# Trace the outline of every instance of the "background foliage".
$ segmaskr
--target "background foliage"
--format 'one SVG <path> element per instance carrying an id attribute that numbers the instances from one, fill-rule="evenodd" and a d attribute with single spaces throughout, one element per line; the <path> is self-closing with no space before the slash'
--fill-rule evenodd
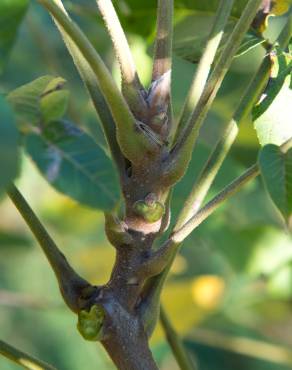
<path id="1" fill-rule="evenodd" d="M 183 335 L 189 348 L 197 357 L 202 370 L 220 369 L 265 370 L 292 369 L 292 336 L 290 326 L 292 322 L 292 243 L 282 218 L 264 189 L 263 181 L 258 179 L 227 203 L 189 237 L 175 262 L 163 296 L 163 301 L 176 328 Z M 0 99 L 1 125 L 6 125 L 0 138 L 0 188 L 4 187 L 20 168 L 19 186 L 73 264 L 84 277 L 97 284 L 105 282 L 111 270 L 114 254 L 104 235 L 102 213 L 91 207 L 106 208 L 111 207 L 99 190 L 97 194 L 88 190 L 85 199 L 80 199 L 78 188 L 92 189 L 94 185 L 84 172 L 81 177 L 76 163 L 90 163 L 97 152 L 101 162 L 93 163 L 97 174 L 102 173 L 109 190 L 111 202 L 117 200 L 119 196 L 103 136 L 82 84 L 51 20 L 34 2 L 26 14 L 27 0 L 3 0 L 0 5 L 0 92 L 5 94 L 44 75 L 61 76 L 67 81 L 65 87 L 71 98 L 62 96 L 62 104 L 68 99 L 68 109 L 64 116 L 62 106 L 57 117 L 43 107 L 40 113 L 46 117 L 48 136 L 42 137 L 36 132 L 18 138 L 15 124 L 20 124 L 3 98 Z M 62 303 L 53 275 L 38 247 L 11 203 L 3 197 L 0 207 L 0 316 L 1 338 L 55 365 L 58 369 L 71 370 L 85 368 L 87 363 L 95 363 L 95 369 L 111 369 L 112 365 L 100 347 L 83 340 L 77 332 L 75 319 Z M 236 58 L 203 129 L 186 177 L 176 187 L 174 193 L 174 217 L 225 124 L 231 116 L 238 101 L 265 52 L 258 37 L 250 51 Z M 195 1 L 180 0 L 176 2 L 173 84 L 174 111 L 178 112 L 183 102 L 194 70 L 212 20 L 212 14 L 218 1 Z M 142 81 L 147 85 L 150 79 L 152 42 L 155 29 L 155 12 L 156 0 L 119 0 L 117 4 L 123 24 L 127 32 Z M 215 193 L 256 159 L 260 145 L 250 117 L 241 127 L 239 136 L 212 189 Z M 120 76 L 109 42 L 93 1 L 65 1 L 66 6 L 101 53 L 118 81 Z M 37 156 L 39 146 L 45 145 L 49 139 L 72 160 L 62 167 L 63 176 L 69 184 L 74 177 L 79 179 L 70 195 L 84 205 L 77 203 L 50 187 L 40 174 L 47 158 Z M 152 339 L 152 349 L 162 369 L 177 369 L 159 326 Z M 80 136 L 72 134 L 69 145 L 59 144 L 62 133 L 54 131 L 54 121 L 62 119 L 67 129 L 72 121 L 86 132 Z M 273 41 L 284 21 L 285 16 L 272 19 L 265 35 Z M 74 156 L 74 151 L 81 137 L 92 150 L 86 157 Z M 0 356 L 0 369 L 9 370 L 18 368 Z M 17 160 L 16 143 L 23 140 L 26 151 L 22 150 Z M 239 0 L 232 16 L 237 17 L 244 2 Z M 289 117 L 289 104 L 280 102 L 284 114 Z M 55 187 L 61 191 L 68 186 L 56 180 Z M 238 337 L 258 341 L 239 344 Z M 23 21 L 16 37 L 17 26 L 25 14 Z M 22 132 L 27 133 L 27 126 L 22 122 Z M 262 347 L 263 343 L 270 343 L 273 347 Z M 291 208 L 291 199 L 285 201 Z M 245 348 L 246 354 L 239 354 Z"/>

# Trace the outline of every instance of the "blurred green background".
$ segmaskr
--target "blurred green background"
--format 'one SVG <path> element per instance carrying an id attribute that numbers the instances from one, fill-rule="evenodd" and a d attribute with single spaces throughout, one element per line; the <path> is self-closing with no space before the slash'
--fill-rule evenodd
<path id="1" fill-rule="evenodd" d="M 262 182 L 259 178 L 230 200 L 196 230 L 185 242 L 180 255 L 176 259 L 163 294 L 163 302 L 175 327 L 183 337 L 188 348 L 195 356 L 201 370 L 283 370 L 292 368 L 292 239 L 285 230 L 283 222 L 264 190 Z M 101 346 L 83 340 L 76 329 L 76 317 L 67 310 L 62 301 L 52 271 L 20 216 L 7 198 L 2 197 L 0 210 L 0 338 L 52 364 L 62 370 L 113 369 L 111 363 Z M 106 240 L 103 228 L 103 215 L 99 211 L 81 206 L 52 189 L 40 175 L 29 159 L 22 153 L 21 160 L 21 174 L 16 182 L 58 244 L 80 274 L 95 284 L 105 283 L 109 277 L 114 257 L 114 250 Z M 24 19 L 12 51 L 0 77 L 0 91 L 5 93 L 42 75 L 51 74 L 64 77 L 71 94 L 68 117 L 85 129 L 104 147 L 105 143 L 93 109 L 72 62 L 49 16 L 33 2 Z M 186 177 L 175 188 L 173 204 L 173 220 L 192 184 L 224 126 L 231 116 L 242 93 L 255 72 L 264 54 L 264 49 L 258 46 L 243 56 L 236 58 L 203 129 Z M 214 1 L 196 2 L 207 6 L 195 9 L 180 0 L 181 8 L 176 11 L 176 21 L 173 79 L 173 102 L 176 115 L 180 110 L 193 74 L 196 64 L 182 58 L 180 43 L 185 36 L 193 35 L 198 56 L 212 20 Z M 151 71 L 151 51 L 155 27 L 154 6 L 156 1 L 116 1 L 142 80 L 148 87 Z M 94 1 L 86 0 L 64 2 L 100 53 L 119 82 L 119 73 L 110 42 L 99 16 Z M 239 136 L 212 189 L 211 194 L 219 190 L 245 168 L 256 160 L 259 146 L 251 121 L 247 120 L 241 127 Z M 151 341 L 152 349 L 161 369 L 176 370 L 177 366 L 165 341 L 162 331 L 158 326 Z M 266 36 L 273 40 L 283 24 L 285 17 L 271 18 Z M 19 368 L 0 356 L 0 370 L 10 370 Z"/>

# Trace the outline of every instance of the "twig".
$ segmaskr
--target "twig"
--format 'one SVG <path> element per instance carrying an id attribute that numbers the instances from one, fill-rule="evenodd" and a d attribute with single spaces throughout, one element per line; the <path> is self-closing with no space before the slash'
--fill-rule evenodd
<path id="1" fill-rule="evenodd" d="M 175 230 L 174 230 L 169 239 L 166 240 L 161 247 L 150 255 L 149 260 L 145 262 L 144 269 L 148 268 L 148 272 L 151 277 L 150 272 L 154 275 L 157 274 L 152 279 L 150 286 L 146 286 L 146 291 L 151 292 L 141 305 L 142 312 L 145 310 L 144 306 L 151 305 L 157 305 L 161 289 L 172 264 L 176 254 L 185 238 L 208 217 L 227 199 L 239 191 L 245 184 L 259 175 L 259 169 L 256 163 L 240 176 L 230 183 L 202 208 L 187 222 L 180 228 Z M 157 301 L 156 304 L 152 301 Z"/>
<path id="2" fill-rule="evenodd" d="M 173 233 L 169 239 L 151 256 L 154 262 L 156 258 L 157 267 L 159 263 L 159 272 L 157 271 L 158 275 L 154 276 L 145 287 L 145 300 L 141 302 L 141 311 L 144 317 L 145 326 L 150 333 L 156 321 L 156 316 L 159 311 L 160 300 L 160 296 L 163 286 L 175 257 L 179 250 L 182 242 L 187 236 L 209 216 L 228 198 L 234 194 L 246 183 L 257 176 L 259 173 L 258 165 L 256 164 L 246 171 L 245 173 L 228 185 L 207 204 L 181 228 Z M 146 312 L 151 309 L 153 311 L 151 315 Z"/>
<path id="3" fill-rule="evenodd" d="M 219 170 L 231 147 L 237 135 L 238 127 L 245 119 L 249 113 L 267 84 L 270 73 L 271 63 L 269 55 L 267 55 L 264 59 L 251 82 L 247 88 L 245 93 L 239 104 L 233 117 L 224 130 L 221 138 L 216 145 L 204 167 L 198 177 L 182 209 L 175 226 L 175 230 L 179 229 L 186 222 L 198 211 Z M 292 35 L 292 15 L 290 15 L 276 42 L 281 48 L 285 49 L 287 46 Z"/>
<path id="4" fill-rule="evenodd" d="M 203 201 L 205 197 L 229 150 L 237 135 L 238 131 L 236 123 L 232 120 L 225 129 L 221 139 L 216 145 L 202 170 L 199 175 L 192 189 L 183 206 L 175 225 L 175 230 L 177 230 L 191 218 L 200 208 Z"/>
<path id="5" fill-rule="evenodd" d="M 169 319 L 163 307 L 161 307 L 160 312 L 160 321 L 165 334 L 166 338 L 174 356 L 181 370 L 196 370 L 198 369 L 194 362 L 190 357 L 185 348 L 182 341 L 176 332 Z"/>
<path id="6" fill-rule="evenodd" d="M 262 0 L 249 0 L 249 1 L 231 34 L 212 72 L 199 101 L 186 126 L 176 142 L 169 159 L 169 167 L 166 172 L 171 174 L 174 172 L 178 172 L 178 169 L 185 169 L 190 160 L 193 147 L 197 138 L 203 122 L 212 104 L 236 52 L 257 11 Z"/>
<path id="7" fill-rule="evenodd" d="M 157 19 L 157 29 L 155 45 L 154 53 L 154 57 L 152 77 L 152 82 L 157 80 L 166 73 L 171 70 L 172 58 L 172 46 L 173 28 L 172 24 L 173 18 L 173 0 L 158 0 Z"/>
<path id="8" fill-rule="evenodd" d="M 197 227 L 219 207 L 224 201 L 232 196 L 236 193 L 248 182 L 258 176 L 260 172 L 258 164 L 257 163 L 253 165 L 240 176 L 230 183 L 211 200 L 203 207 L 192 217 L 179 229 L 172 234 L 171 238 L 175 243 L 180 243 Z M 281 152 L 286 153 L 292 146 L 292 138 L 290 138 L 280 146 Z"/>
<path id="9" fill-rule="evenodd" d="M 129 45 L 124 32 L 111 0 L 97 0 L 97 4 L 113 44 L 116 55 L 119 63 L 122 79 L 122 87 L 123 93 L 131 108 L 137 115 L 142 115 L 146 108 L 146 102 L 145 102 L 142 94 L 143 88 L 139 78 Z"/>
<path id="10" fill-rule="evenodd" d="M 258 164 L 254 164 L 240 176 L 230 183 L 178 230 L 174 230 L 169 239 L 165 241 L 161 247 L 150 256 L 148 263 L 150 272 L 150 267 L 156 270 L 157 275 L 150 278 L 144 288 L 142 295 L 141 303 L 139 309 L 143 317 L 144 324 L 146 328 L 147 332 L 151 333 L 154 327 L 158 316 L 160 303 L 160 295 L 165 281 L 176 255 L 180 248 L 182 243 L 188 235 L 216 210 L 224 201 L 235 194 L 247 183 L 259 175 L 259 171 Z M 292 145 L 292 137 L 284 143 L 280 147 L 283 152 L 289 150 Z M 149 310 L 152 314 L 148 314 Z"/>
<path id="11" fill-rule="evenodd" d="M 134 84 L 136 88 L 141 86 L 137 73 L 134 61 L 130 50 L 129 45 L 114 8 L 111 0 L 96 0 L 97 4 L 109 34 L 113 43 L 114 49 L 120 66 L 122 78 L 126 84 Z"/>
<path id="12" fill-rule="evenodd" d="M 179 229 L 173 232 L 169 239 L 165 241 L 161 247 L 150 256 L 144 267 L 148 273 L 157 274 L 149 279 L 148 283 L 145 285 L 139 309 L 143 318 L 144 325 L 148 333 L 152 333 L 155 324 L 158 317 L 160 302 L 160 296 L 163 286 L 175 257 L 179 250 L 184 239 L 198 226 L 208 217 L 228 198 L 234 194 L 243 186 L 259 174 L 258 164 L 255 164 L 242 175 L 228 185 L 209 202 L 185 224 Z"/>
<path id="13" fill-rule="evenodd" d="M 282 144 L 280 148 L 283 154 L 284 153 L 285 153 L 292 148 L 292 136 L 291 138 L 286 141 L 286 142 Z"/>
<path id="14" fill-rule="evenodd" d="M 259 169 L 257 164 L 254 164 L 240 176 L 230 183 L 202 208 L 185 224 L 178 230 L 174 232 L 171 238 L 175 243 L 180 243 L 197 227 L 219 207 L 225 200 L 229 198 L 236 193 L 247 183 L 259 175 Z"/>
<path id="15" fill-rule="evenodd" d="M 199 100 L 203 91 L 212 65 L 219 45 L 223 35 L 225 26 L 229 18 L 234 0 L 221 0 L 216 13 L 214 22 L 206 44 L 206 46 L 201 57 L 198 65 L 186 100 L 181 113 L 177 129 L 176 136 L 177 138 L 179 136 L 182 130 Z"/>
<path id="16" fill-rule="evenodd" d="M 87 89 L 97 113 L 101 121 L 103 130 L 113 159 L 122 178 L 124 175 L 124 159 L 120 150 L 116 137 L 116 129 L 114 120 L 106 102 L 101 92 L 95 75 L 90 66 L 67 34 L 53 16 L 53 18 L 63 38 L 65 44 L 84 83 Z M 63 5 L 61 0 L 54 0 L 55 4 L 61 8 L 70 20 L 70 18 Z"/>
<path id="17" fill-rule="evenodd" d="M 187 236 L 217 209 L 225 200 L 229 198 L 237 192 L 248 182 L 254 178 L 259 174 L 259 169 L 257 164 L 255 164 L 228 185 L 203 207 L 180 228 L 174 230 L 169 239 L 165 241 L 163 245 L 150 256 L 148 261 L 146 261 L 143 267 L 151 277 L 150 273 L 153 275 L 161 273 L 166 267 L 170 259 L 172 259 L 173 255 L 178 249 L 179 246 Z"/>
<path id="18" fill-rule="evenodd" d="M 79 308 L 79 299 L 83 289 L 87 288 L 91 285 L 78 275 L 69 264 L 65 257 L 54 242 L 24 198 L 14 185 L 11 185 L 7 193 L 10 198 L 22 216 L 24 220 L 38 241 L 50 264 L 55 273 L 64 300 L 70 309 L 74 312 L 78 312 Z"/>
<path id="19" fill-rule="evenodd" d="M 7 358 L 18 364 L 24 368 L 29 370 L 33 370 L 37 369 L 42 370 L 57 370 L 55 367 L 35 358 L 34 357 L 23 352 L 19 350 L 7 343 L 1 340 L 0 341 L 0 353 Z"/>
<path id="20" fill-rule="evenodd" d="M 118 141 L 124 155 L 130 160 L 134 162 L 140 161 L 144 161 L 145 157 L 145 150 L 153 150 L 153 144 L 149 138 L 144 134 L 137 131 L 137 127 L 135 119 L 123 97 L 104 63 L 101 59 L 99 55 L 85 36 L 80 29 L 53 0 L 38 0 L 38 2 L 46 8 L 61 26 L 79 50 L 84 58 L 92 69 L 98 81 L 101 91 L 105 98 L 110 109 L 116 124 Z"/>

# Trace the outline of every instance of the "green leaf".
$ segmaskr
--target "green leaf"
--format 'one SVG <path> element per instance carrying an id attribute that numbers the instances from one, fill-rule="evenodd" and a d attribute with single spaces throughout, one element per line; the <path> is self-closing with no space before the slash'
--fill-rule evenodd
<path id="1" fill-rule="evenodd" d="M 15 125 L 15 119 L 12 111 L 10 107 L 5 100 L 3 96 L 0 95 L 0 172 L 0 192 L 15 178 L 17 174 L 18 164 L 18 151 L 17 147 L 18 141 L 18 133 L 17 129 Z"/>
<path id="2" fill-rule="evenodd" d="M 19 126 L 21 130 L 26 131 L 30 129 L 33 126 L 41 122 L 44 123 L 62 118 L 66 111 L 69 97 L 69 91 L 62 88 L 65 82 L 63 78 L 46 75 L 39 78 L 12 91 L 8 96 L 8 100 L 13 107 L 16 113 Z"/>
<path id="3" fill-rule="evenodd" d="M 1 73 L 6 62 L 16 37 L 18 28 L 24 16 L 28 6 L 29 0 L 1 0 L 0 3 L 0 73 Z"/>
<path id="4" fill-rule="evenodd" d="M 272 54 L 272 76 L 266 89 L 258 104 L 253 108 L 252 116 L 259 141 L 261 145 L 272 144 L 280 145 L 290 138 L 292 135 L 291 114 L 290 110 L 292 98 L 291 81 L 291 74 L 292 66 L 291 57 L 287 56 L 282 52 L 280 55 Z"/>
<path id="5" fill-rule="evenodd" d="M 23 233 L 8 231 L 4 231 L 0 230 L 0 248 L 1 252 L 6 249 L 11 251 L 11 248 L 19 249 L 32 247 L 32 242 L 30 238 L 25 235 L 21 234 Z"/>
<path id="6" fill-rule="evenodd" d="M 69 196 L 75 200 L 88 206 L 108 210 L 112 209 L 119 199 L 119 188 L 116 173 L 111 161 L 104 152 L 92 138 L 71 123 L 63 120 L 51 122 L 42 130 L 30 133 L 26 136 L 25 145 L 27 151 L 44 177 L 59 191 Z"/>
<path id="7" fill-rule="evenodd" d="M 59 78 L 55 78 L 49 83 L 41 96 L 40 107 L 43 119 L 46 122 L 57 120 L 63 117 L 67 109 L 69 97 L 69 91 L 63 89 L 63 86 L 66 81 L 62 78 L 58 77 Z"/>
<path id="8" fill-rule="evenodd" d="M 39 104 L 41 94 L 43 93 L 50 82 L 55 77 L 49 76 L 43 76 L 31 82 L 20 87 L 9 93 L 7 99 L 14 109 L 20 128 L 26 127 L 28 125 L 33 125 L 37 123 L 41 120 L 41 113 Z"/>
<path id="9" fill-rule="evenodd" d="M 270 144 L 265 146 L 262 149 L 259 156 L 259 164 L 262 176 L 267 190 L 274 203 L 281 213 L 287 222 L 291 221 L 292 211 L 292 148 L 284 154 L 277 145 Z"/>
<path id="10" fill-rule="evenodd" d="M 56 91 L 45 96 L 41 99 L 41 110 L 44 121 L 47 122 L 57 120 L 63 117 L 67 109 L 68 102 L 69 96 L 69 91 L 67 90 L 64 90 L 60 91 Z"/>

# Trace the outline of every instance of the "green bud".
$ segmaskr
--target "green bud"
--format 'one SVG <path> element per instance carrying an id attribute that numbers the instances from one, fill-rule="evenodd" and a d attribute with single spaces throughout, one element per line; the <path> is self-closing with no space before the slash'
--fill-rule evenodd
<path id="1" fill-rule="evenodd" d="M 104 320 L 105 313 L 102 307 L 98 305 L 93 305 L 90 309 L 90 311 L 82 310 L 78 313 L 78 321 L 77 326 L 78 330 L 84 339 L 91 341 L 97 341 L 101 339 L 102 335 L 102 328 Z"/>
<path id="2" fill-rule="evenodd" d="M 155 110 L 158 112 L 162 109 L 163 110 L 165 110 L 165 107 L 168 105 L 170 97 L 171 77 L 171 72 L 170 70 L 166 72 L 156 80 L 152 82 L 150 87 L 148 93 L 147 101 L 149 106 L 152 111 Z"/>
<path id="3" fill-rule="evenodd" d="M 156 222 L 161 219 L 164 213 L 165 209 L 164 205 L 158 201 L 153 202 L 151 203 L 144 200 L 140 200 L 136 202 L 135 201 L 134 208 L 135 213 L 143 217 L 145 221 L 149 222 L 147 223 L 152 223 Z"/>
<path id="4" fill-rule="evenodd" d="M 121 221 L 116 217 L 109 213 L 105 214 L 105 230 L 107 237 L 111 244 L 115 246 L 120 245 L 128 245 L 132 243 L 133 241 L 131 234 L 127 231 L 127 226 Z"/>

